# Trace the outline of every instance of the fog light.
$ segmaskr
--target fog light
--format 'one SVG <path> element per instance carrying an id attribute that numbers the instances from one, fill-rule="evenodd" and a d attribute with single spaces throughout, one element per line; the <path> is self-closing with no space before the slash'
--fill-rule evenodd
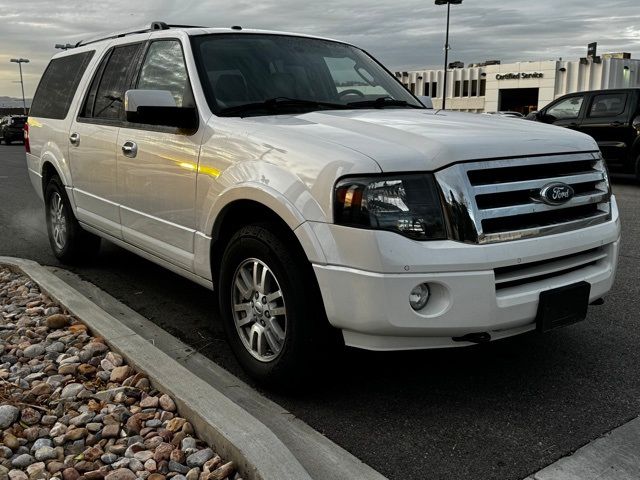
<path id="1" fill-rule="evenodd" d="M 415 287 L 411 292 L 409 296 L 410 305 L 415 311 L 419 311 L 423 309 L 426 305 L 429 299 L 430 295 L 430 290 L 428 284 L 422 284 Z"/>

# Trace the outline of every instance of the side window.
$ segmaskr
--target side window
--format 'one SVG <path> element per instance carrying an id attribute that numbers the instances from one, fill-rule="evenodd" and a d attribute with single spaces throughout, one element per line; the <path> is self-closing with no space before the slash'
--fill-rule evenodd
<path id="1" fill-rule="evenodd" d="M 620 115 L 625 111 L 626 104 L 628 95 L 625 93 L 614 93 L 610 94 L 595 95 L 588 116 L 592 118 L 596 117 L 612 117 Z"/>
<path id="2" fill-rule="evenodd" d="M 30 116 L 35 117 L 58 119 L 65 119 L 80 81 L 95 51 L 88 51 L 55 59 L 51 61 L 41 79 L 35 94 L 30 111 Z"/>
<path id="3" fill-rule="evenodd" d="M 143 44 L 132 44 L 114 48 L 107 62 L 95 95 L 95 100 L 92 117 L 98 119 L 121 120 L 125 120 L 124 109 L 124 94 L 132 82 L 132 76 Z"/>
<path id="4" fill-rule="evenodd" d="M 556 120 L 569 119 L 578 118 L 584 100 L 584 96 L 576 96 L 561 101 L 550 108 L 546 112 L 547 115 L 552 117 Z"/>
<path id="5" fill-rule="evenodd" d="M 136 89 L 161 90 L 169 90 L 173 95 L 179 108 L 193 103 L 188 76 L 185 64 L 183 52 L 179 41 L 173 40 L 163 40 L 154 42 L 150 45 L 141 69 Z"/>

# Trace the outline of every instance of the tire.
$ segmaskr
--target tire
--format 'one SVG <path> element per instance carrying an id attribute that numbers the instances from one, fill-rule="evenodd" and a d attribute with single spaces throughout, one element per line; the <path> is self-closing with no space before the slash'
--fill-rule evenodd
<path id="1" fill-rule="evenodd" d="M 639 154 L 635 160 L 633 173 L 635 174 L 636 181 L 640 183 L 640 156 Z"/>
<path id="2" fill-rule="evenodd" d="M 62 182 L 58 176 L 53 176 L 49 181 L 45 189 L 45 212 L 48 234 L 51 247 L 54 254 L 62 263 L 75 264 L 81 263 L 96 255 L 100 246 L 100 238 L 82 229 L 74 214 Z"/>
<path id="3" fill-rule="evenodd" d="M 233 351 L 240 364 L 259 383 L 278 388 L 296 386 L 317 367 L 318 350 L 327 345 L 331 334 L 317 286 L 309 277 L 310 269 L 307 259 L 295 254 L 296 249 L 283 240 L 288 232 L 281 232 L 272 224 L 256 224 L 240 228 L 229 241 L 222 258 L 219 279 L 219 303 L 226 333 Z M 259 279 L 256 290 L 251 273 L 255 267 Z M 241 305 L 245 308 L 238 312 L 234 305 Z"/>

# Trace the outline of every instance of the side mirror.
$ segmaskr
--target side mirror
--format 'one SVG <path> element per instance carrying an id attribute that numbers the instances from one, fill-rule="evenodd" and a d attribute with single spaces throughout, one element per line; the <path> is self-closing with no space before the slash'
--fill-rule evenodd
<path id="1" fill-rule="evenodd" d="M 432 98 L 429 96 L 417 96 L 418 100 L 427 108 L 429 109 L 433 109 L 434 108 L 433 105 Z"/>
<path id="2" fill-rule="evenodd" d="M 195 108 L 191 107 L 178 107 L 171 92 L 167 90 L 129 90 L 125 92 L 125 99 L 124 103 L 127 121 L 134 123 L 158 126 L 167 126 L 190 130 L 197 129 L 197 113 Z"/>

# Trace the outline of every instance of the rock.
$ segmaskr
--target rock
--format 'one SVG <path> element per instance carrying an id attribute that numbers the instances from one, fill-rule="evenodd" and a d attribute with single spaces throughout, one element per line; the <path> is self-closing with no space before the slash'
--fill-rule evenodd
<path id="1" fill-rule="evenodd" d="M 77 440 L 85 438 L 87 436 L 88 432 L 85 428 L 77 428 L 72 430 L 68 430 L 65 435 L 65 441 L 77 441 Z"/>
<path id="2" fill-rule="evenodd" d="M 215 457 L 209 460 L 204 464 L 203 469 L 204 472 L 209 473 L 217 468 L 222 462 L 220 456 L 216 455 Z"/>
<path id="3" fill-rule="evenodd" d="M 70 467 L 63 470 L 62 475 L 64 480 L 78 480 L 81 476 L 79 472 L 74 468 Z"/>
<path id="4" fill-rule="evenodd" d="M 162 409 L 167 411 L 172 412 L 176 411 L 176 406 L 173 400 L 168 395 L 164 394 L 159 398 L 159 404 Z"/>
<path id="5" fill-rule="evenodd" d="M 164 475 L 157 473 L 153 473 L 146 479 L 149 480 L 166 480 L 166 478 Z"/>
<path id="6" fill-rule="evenodd" d="M 28 478 L 27 474 L 20 470 L 11 470 L 8 472 L 8 476 L 10 480 L 28 480 Z"/>
<path id="7" fill-rule="evenodd" d="M 96 342 L 91 342 L 86 345 L 82 350 L 91 357 L 102 354 L 108 351 L 108 347 L 104 343 Z"/>
<path id="8" fill-rule="evenodd" d="M 94 471 L 89 471 L 84 473 L 84 476 L 86 480 L 102 480 L 105 476 L 107 473 L 106 471 L 98 470 L 92 470 Z"/>
<path id="9" fill-rule="evenodd" d="M 129 460 L 129 463 L 128 468 L 133 471 L 136 472 L 142 471 L 144 470 L 144 466 L 142 462 L 134 458 L 133 458 Z"/>
<path id="10" fill-rule="evenodd" d="M 30 407 L 22 409 L 21 416 L 21 421 L 27 425 L 31 426 L 39 423 L 41 418 L 41 414 L 36 410 Z"/>
<path id="11" fill-rule="evenodd" d="M 130 470 L 126 468 L 121 468 L 107 474 L 104 480 L 136 480 L 136 475 Z"/>
<path id="12" fill-rule="evenodd" d="M 94 366 L 89 364 L 81 364 L 78 368 L 78 373 L 85 376 L 89 376 L 95 374 L 96 370 L 98 369 Z"/>
<path id="13" fill-rule="evenodd" d="M 20 412 L 18 408 L 12 405 L 2 405 L 0 408 L 0 430 L 4 430 L 13 424 L 18 418 Z"/>
<path id="14" fill-rule="evenodd" d="M 207 476 L 207 480 L 223 480 L 231 475 L 235 470 L 235 466 L 233 462 L 228 462 L 212 472 Z"/>
<path id="15" fill-rule="evenodd" d="M 184 474 L 188 473 L 189 469 L 188 467 L 181 464 L 172 460 L 170 460 L 168 465 L 169 471 Z"/>
<path id="16" fill-rule="evenodd" d="M 8 472 L 8 476 L 10 480 L 28 480 L 28 476 L 23 471 L 19 470 L 11 470 Z"/>
<path id="17" fill-rule="evenodd" d="M 34 457 L 28 454 L 22 454 L 17 456 L 13 459 L 11 463 L 12 467 L 17 468 L 23 469 L 30 465 L 34 463 L 35 461 Z"/>
<path id="18" fill-rule="evenodd" d="M 42 344 L 35 344 L 28 347 L 23 351 L 23 355 L 28 358 L 35 358 L 40 356 L 44 354 L 45 352 L 45 346 Z"/>
<path id="19" fill-rule="evenodd" d="M 105 425 L 102 431 L 102 438 L 118 438 L 120 430 L 120 425 L 118 424 L 107 424 L 109 425 Z"/>
<path id="20" fill-rule="evenodd" d="M 193 453 L 197 448 L 197 444 L 196 440 L 192 437 L 187 437 L 182 440 L 181 445 L 181 449 L 186 452 L 187 451 L 192 451 L 189 453 Z"/>
<path id="21" fill-rule="evenodd" d="M 155 448 L 154 459 L 157 463 L 163 460 L 169 460 L 170 455 L 172 451 L 176 448 L 171 444 L 163 442 Z"/>
<path id="22" fill-rule="evenodd" d="M 42 395 L 47 395 L 52 393 L 53 389 L 53 387 L 49 384 L 44 382 L 37 385 L 35 385 L 28 393 L 28 395 L 30 395 L 34 397 L 38 397 Z"/>
<path id="23" fill-rule="evenodd" d="M 144 466 L 145 470 L 151 473 L 154 473 L 157 469 L 157 465 L 154 459 L 148 459 L 144 464 Z"/>
<path id="24" fill-rule="evenodd" d="M 85 388 L 82 384 L 76 383 L 72 383 L 67 385 L 66 385 L 62 391 L 61 395 L 61 399 L 76 398 L 81 392 L 85 390 Z"/>
<path id="25" fill-rule="evenodd" d="M 122 365 L 123 364 L 123 360 L 122 356 L 114 352 L 111 352 L 111 351 L 106 354 L 105 359 L 113 365 L 113 367 L 118 367 Z"/>
<path id="26" fill-rule="evenodd" d="M 74 334 L 87 331 L 87 327 L 83 324 L 78 324 L 80 323 L 69 326 L 68 329 L 70 333 Z"/>
<path id="27" fill-rule="evenodd" d="M 158 397 L 154 396 L 145 396 L 140 402 L 140 407 L 143 408 L 157 408 L 159 401 Z"/>
<path id="28" fill-rule="evenodd" d="M 18 438 L 13 435 L 13 434 L 9 432 L 5 432 L 5 433 L 3 437 L 3 443 L 8 447 L 13 450 L 16 450 L 19 446 L 20 444 Z"/>
<path id="29" fill-rule="evenodd" d="M 206 461 L 214 457 L 214 453 L 212 449 L 208 448 L 204 449 L 196 452 L 188 456 L 186 460 L 187 466 L 191 468 L 198 467 L 202 467 Z"/>
<path id="30" fill-rule="evenodd" d="M 47 464 L 47 471 L 52 474 L 58 473 L 64 469 L 64 463 L 57 461 L 52 461 Z"/>
<path id="31" fill-rule="evenodd" d="M 57 422 L 51 429 L 49 433 L 49 435 L 53 438 L 62 435 L 66 432 L 68 427 L 64 424 Z"/>
<path id="32" fill-rule="evenodd" d="M 186 475 L 186 480 L 198 480 L 200 475 L 200 469 L 196 467 L 197 468 L 192 468 Z"/>
<path id="33" fill-rule="evenodd" d="M 185 462 L 186 456 L 184 452 L 178 449 L 176 449 L 171 452 L 170 456 L 170 460 L 177 463 L 183 463 Z"/>
<path id="34" fill-rule="evenodd" d="M 69 325 L 70 321 L 69 317 L 67 315 L 57 314 L 48 316 L 45 321 L 46 325 L 49 329 L 60 329 L 65 327 Z"/>
<path id="35" fill-rule="evenodd" d="M 110 377 L 110 381 L 116 383 L 122 383 L 126 378 L 130 376 L 131 372 L 131 368 L 126 365 L 124 366 L 117 367 L 112 370 Z"/>
<path id="36" fill-rule="evenodd" d="M 38 438 L 33 444 L 30 449 L 31 453 L 32 453 L 39 449 L 43 447 L 52 447 L 52 442 L 50 439 L 46 438 Z"/>
<path id="37" fill-rule="evenodd" d="M 36 450 L 34 455 L 36 460 L 41 462 L 43 461 L 52 460 L 57 458 L 57 451 L 53 448 L 49 446 L 45 446 Z"/>
<path id="38" fill-rule="evenodd" d="M 118 455 L 116 455 L 112 453 L 106 453 L 100 457 L 101 461 L 106 465 L 110 465 L 114 463 L 119 459 Z"/>
<path id="39" fill-rule="evenodd" d="M 90 461 L 84 460 L 82 460 L 77 463 L 74 466 L 75 469 L 82 474 L 86 472 L 94 470 L 96 467 L 94 463 Z"/>
<path id="40" fill-rule="evenodd" d="M 83 452 L 83 456 L 86 461 L 93 462 L 99 459 L 103 453 L 103 452 L 100 448 L 96 447 L 92 447 L 87 449 Z"/>
<path id="41" fill-rule="evenodd" d="M 154 454 L 153 452 L 146 450 L 141 451 L 137 452 L 134 454 L 134 458 L 142 462 L 146 462 L 148 460 L 153 458 Z"/>
<path id="42" fill-rule="evenodd" d="M 152 419 L 145 422 L 145 426 L 151 428 L 157 428 L 161 426 L 163 422 L 158 419 Z"/>
<path id="43" fill-rule="evenodd" d="M 170 431 L 171 432 L 176 432 L 182 428 L 182 427 L 186 422 L 186 420 L 180 417 L 175 417 L 167 422 L 166 429 Z"/>
<path id="44" fill-rule="evenodd" d="M 26 470 L 30 480 L 48 479 L 48 475 L 46 472 L 46 467 L 44 462 L 39 462 L 31 465 L 26 468 Z"/>

